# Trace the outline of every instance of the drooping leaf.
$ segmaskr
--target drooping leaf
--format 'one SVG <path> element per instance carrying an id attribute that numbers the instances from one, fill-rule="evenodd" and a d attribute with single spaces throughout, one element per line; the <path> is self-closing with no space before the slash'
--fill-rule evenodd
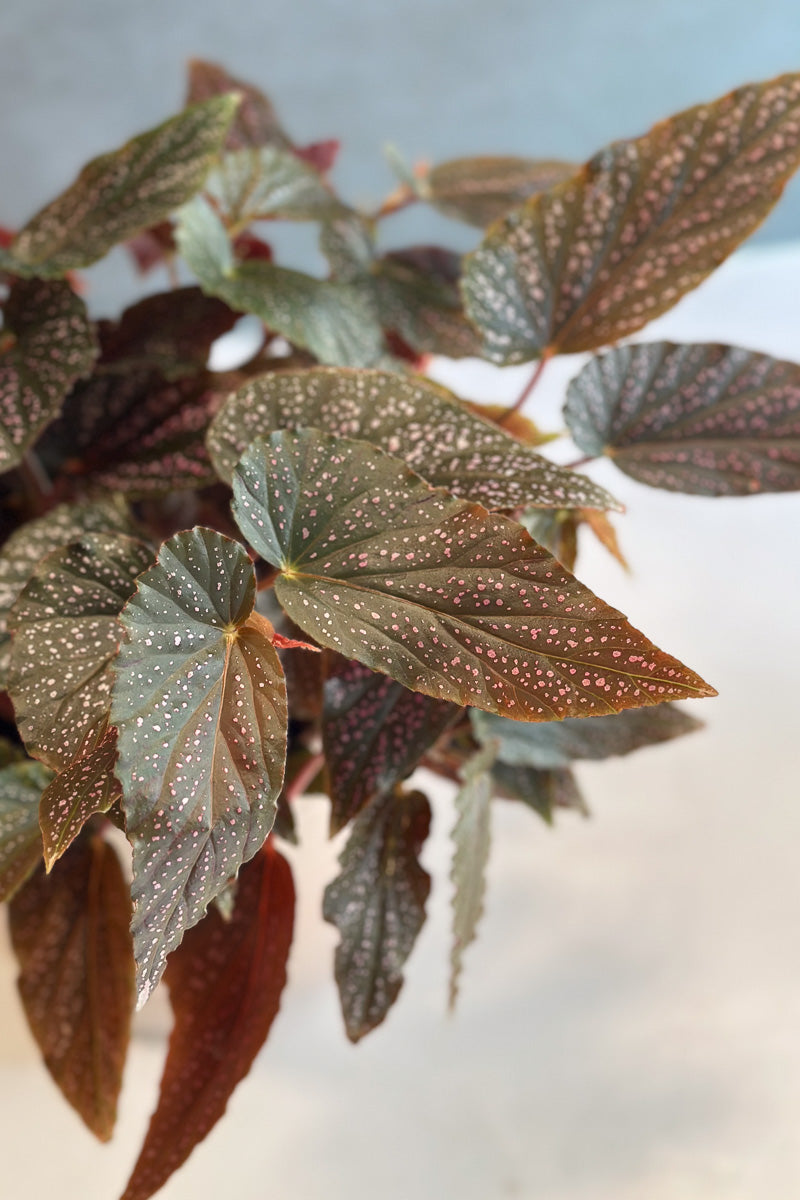
<path id="1" fill-rule="evenodd" d="M 549 189 L 571 177 L 577 169 L 577 165 L 555 160 L 541 160 L 509 156 L 481 156 L 455 159 L 434 166 L 424 180 L 425 195 L 434 206 L 445 215 L 483 228 L 533 195 Z"/>
<path id="2" fill-rule="evenodd" d="M 220 411 L 209 430 L 208 447 L 219 476 L 228 482 L 244 449 L 257 437 L 282 428 L 316 427 L 338 436 L 361 438 L 400 458 L 432 484 L 493 508 L 515 508 L 525 503 L 545 507 L 579 506 L 616 507 L 616 501 L 585 477 L 551 463 L 495 425 L 473 414 L 451 393 L 429 381 L 380 371 L 319 369 L 275 373 L 252 380 L 232 395 Z"/>
<path id="3" fill-rule="evenodd" d="M 800 490 L 800 365 L 741 348 L 719 344 L 678 344 L 658 342 L 619 347 L 590 361 L 569 387 L 565 415 L 574 440 L 587 454 L 608 454 L 623 472 L 644 483 L 669 490 L 717 496 Z"/>
<path id="4" fill-rule="evenodd" d="M 3 759 L 8 759 L 0 769 L 0 901 L 8 900 L 28 877 L 42 858 L 42 838 L 38 819 L 40 796 L 52 777 L 52 772 L 42 764 L 23 758 L 17 762 L 13 755 L 6 752 Z"/>
<path id="5" fill-rule="evenodd" d="M 188 83 L 187 104 L 193 104 L 230 93 L 239 94 L 240 102 L 225 139 L 225 149 L 234 150 L 271 145 L 287 147 L 291 144 L 280 123 L 272 103 L 263 92 L 231 75 L 223 68 L 213 62 L 192 58 L 188 65 Z"/>
<path id="6" fill-rule="evenodd" d="M 232 328 L 238 318 L 226 304 L 214 297 L 206 296 L 198 287 L 183 287 L 145 297 L 124 311 L 118 322 L 102 322 L 100 326 L 101 357 L 97 369 L 107 372 L 129 373 L 132 368 L 157 370 L 168 380 L 203 370 L 206 366 L 213 343 Z"/>
<path id="7" fill-rule="evenodd" d="M 127 506 L 118 496 L 102 500 L 60 505 L 43 516 L 20 525 L 11 535 L 0 550 L 0 685 L 5 688 L 10 658 L 10 639 L 7 629 L 8 614 L 38 563 L 52 551 L 78 539 L 85 533 L 99 532 L 135 534 L 136 529 Z"/>
<path id="8" fill-rule="evenodd" d="M 580 511 L 580 519 L 582 524 L 587 526 L 602 545 L 617 561 L 624 570 L 629 571 L 629 565 L 621 549 L 615 528 L 606 514 L 597 510 L 585 509 Z"/>
<path id="9" fill-rule="evenodd" d="M 19 731 L 30 753 L 56 770 L 68 767 L 81 749 L 85 738 L 108 718 L 113 664 L 121 638 L 118 615 L 134 589 L 136 577 L 153 561 L 151 551 L 142 543 L 123 534 L 87 534 L 67 547 L 53 552 L 39 564 L 10 612 L 9 625 L 14 633 L 9 676 L 9 691 L 14 705 Z"/>
<path id="10" fill-rule="evenodd" d="M 328 654 L 325 685 L 322 734 L 330 785 L 331 809 L 331 835 L 335 834 L 374 798 L 390 791 L 413 771 L 423 756 L 461 711 L 458 706 L 408 690 L 385 675 L 377 674 L 359 663 Z"/>
<path id="11" fill-rule="evenodd" d="M 161 1084 L 159 1102 L 122 1200 L 148 1200 L 186 1159 L 222 1116 L 234 1088 L 246 1075 L 266 1039 L 280 1005 L 293 930 L 294 889 L 289 865 L 269 841 L 260 853 L 239 872 L 231 917 L 228 922 L 212 907 L 199 925 L 188 931 L 181 945 L 171 954 L 165 977 L 175 1018 Z"/>
<path id="12" fill-rule="evenodd" d="M 9 910 L 11 939 L 20 967 L 18 986 L 29 1024 L 50 1074 L 67 1099 L 97 1138 L 107 1142 L 112 1134 L 128 1043 L 133 1001 L 133 959 L 129 927 L 131 897 L 115 850 L 99 837 L 78 841 L 48 876 L 40 870 L 12 900 Z"/>
<path id="13" fill-rule="evenodd" d="M 473 709 L 470 715 L 476 735 L 481 742 L 497 741 L 499 760 L 512 765 L 549 769 L 569 767 L 574 760 L 585 759 L 598 760 L 631 753 L 641 748 L 671 740 L 702 728 L 702 723 L 673 704 L 664 704 L 652 709 L 639 709 L 585 720 L 571 719 L 543 724 L 525 724 Z"/>
<path id="14" fill-rule="evenodd" d="M 336 218 L 348 212 L 317 171 L 292 152 L 272 145 L 257 149 L 245 149 L 226 154 L 209 181 L 209 190 L 214 197 L 227 225 L 241 227 L 256 221 L 269 219 L 323 221 Z"/>
<path id="15" fill-rule="evenodd" d="M 255 551 L 283 572 L 274 584 L 277 598 L 291 619 L 320 644 L 390 676 L 414 691 L 526 720 L 548 720 L 574 714 L 603 714 L 678 698 L 715 694 L 696 674 L 657 648 L 568 573 L 515 522 L 431 489 L 399 462 L 367 444 L 306 431 L 273 433 L 269 443 L 257 439 L 243 457 L 234 476 L 234 516 Z"/>
<path id="16" fill-rule="evenodd" d="M 536 812 L 549 825 L 553 823 L 554 811 L 559 808 L 572 809 L 587 817 L 589 812 L 572 771 L 568 769 L 541 769 L 498 761 L 492 766 L 492 778 L 495 792 L 507 797 L 520 800 Z"/>
<path id="17" fill-rule="evenodd" d="M 399 336 L 418 353 L 432 353 L 457 358 L 481 355 L 481 337 L 465 316 L 459 286 L 461 271 L 461 256 L 435 247 L 421 246 L 386 254 L 372 265 L 371 283 L 381 323 Z"/>
<path id="18" fill-rule="evenodd" d="M 486 888 L 485 875 L 490 846 L 490 805 L 492 793 L 491 771 L 497 752 L 497 743 L 488 742 L 465 765 L 462 784 L 455 798 L 457 818 L 452 834 L 454 850 L 450 878 L 454 885 L 453 902 L 453 937 L 450 960 L 449 1005 L 452 1010 L 455 1006 L 463 964 L 463 951 L 475 939 L 478 923 L 482 914 Z"/>
<path id="19" fill-rule="evenodd" d="M 202 185 L 230 127 L 239 100 L 233 95 L 222 95 L 190 107 L 159 126 L 136 137 L 113 152 L 98 157 L 85 166 L 73 184 L 32 219 L 17 236 L 10 249 L 16 266 L 39 275 L 56 275 L 89 265 L 104 256 L 114 245 L 159 222 L 192 197 Z"/>
<path id="20" fill-rule="evenodd" d="M 126 634 L 115 667 L 112 720 L 118 729 L 119 758 L 117 770 L 134 858 L 134 941 L 140 1006 L 144 1003 L 163 972 L 167 955 L 180 941 L 185 930 L 198 922 L 212 899 L 262 845 L 273 823 L 284 770 L 287 719 L 285 688 L 269 622 L 253 611 L 256 577 L 243 547 L 212 530 L 198 528 L 172 536 L 161 548 L 157 563 L 140 577 L 137 589 L 120 616 Z"/>
<path id="21" fill-rule="evenodd" d="M 340 859 L 341 872 L 325 889 L 323 908 L 324 919 L 337 927 L 342 938 L 335 953 L 335 973 L 347 1036 L 355 1043 L 384 1020 L 403 986 L 402 970 L 425 920 L 425 906 L 430 890 L 430 876 L 419 864 L 419 854 L 429 833 L 431 814 L 427 798 L 420 792 L 397 792 L 380 796 L 357 816 Z"/>
<path id="22" fill-rule="evenodd" d="M 385 354 L 381 329 L 368 292 L 350 283 L 322 280 L 257 259 L 237 262 L 222 222 L 206 201 L 199 197 L 181 209 L 176 236 L 180 252 L 206 292 L 219 297 L 237 311 L 254 313 L 273 331 L 286 337 L 293 345 L 310 351 L 320 362 L 345 365 L 364 366 L 379 361 Z"/>
<path id="23" fill-rule="evenodd" d="M 551 351 L 569 353 L 594 349 L 626 337 L 666 310 L 716 268 L 765 218 L 800 161 L 800 72 L 740 88 L 714 102 L 693 107 L 657 125 L 641 138 L 616 142 L 600 152 L 571 179 L 535 197 L 491 226 L 481 246 L 465 260 L 464 291 L 466 311 L 484 335 L 484 353 L 493 361 L 505 364 L 523 362 Z"/>
<path id="24" fill-rule="evenodd" d="M 39 809 L 39 817 L 46 869 L 50 871 L 54 864 L 74 841 L 90 816 L 108 811 L 121 797 L 121 787 L 115 775 L 117 748 L 116 731 L 104 721 L 99 727 L 90 730 L 73 761 L 56 775 L 42 793 Z"/>
<path id="25" fill-rule="evenodd" d="M 0 355 L 0 473 L 16 466 L 44 428 L 59 413 L 63 399 L 76 380 L 89 373 L 98 353 L 97 342 L 83 302 L 63 281 L 19 280 L 14 283 L 3 310 L 2 338 L 11 343 Z"/>

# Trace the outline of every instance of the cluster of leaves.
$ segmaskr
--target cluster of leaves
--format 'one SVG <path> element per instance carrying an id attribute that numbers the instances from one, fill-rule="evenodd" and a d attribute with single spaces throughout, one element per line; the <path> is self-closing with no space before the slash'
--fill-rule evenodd
<path id="1" fill-rule="evenodd" d="M 514 409 L 480 409 L 425 378 L 426 355 L 482 356 L 499 365 L 536 360 L 535 377 L 552 354 L 598 350 L 570 384 L 563 415 L 576 446 L 654 487 L 718 497 L 800 488 L 800 366 L 733 346 L 619 344 L 702 280 L 764 217 L 800 160 L 800 74 L 746 87 L 603 150 L 584 166 L 498 157 L 464 159 L 410 172 L 376 212 L 360 212 L 339 197 L 329 177 L 338 144 L 295 145 L 265 95 L 209 63 L 194 62 L 184 111 L 85 167 L 73 184 L 0 249 L 4 297 L 0 338 L 0 670 L 7 737 L 0 744 L 0 898 L 7 901 L 22 1002 L 48 1068 L 70 1102 L 100 1139 L 111 1136 L 133 1009 L 165 978 L 175 1016 L 158 1106 L 123 1200 L 150 1197 L 213 1125 L 268 1035 L 284 984 L 295 909 L 291 870 L 275 841 L 296 839 L 292 809 L 309 789 L 330 796 L 331 834 L 347 830 L 339 875 L 325 891 L 324 916 L 341 935 L 334 966 L 347 1034 L 355 1042 L 386 1018 L 422 923 L 431 879 L 419 860 L 432 821 L 429 799 L 406 782 L 420 764 L 457 784 L 450 1001 L 481 914 L 494 798 L 521 801 L 550 823 L 558 807 L 585 811 L 573 763 L 621 755 L 689 733 L 699 724 L 673 702 L 715 694 L 699 675 L 657 647 L 573 576 L 579 529 L 586 526 L 621 558 L 608 513 L 619 506 L 600 486 L 538 453 L 549 439 Z M 166 268 L 171 286 L 107 322 L 89 319 L 76 273 L 124 242 L 141 272 Z M 378 234 L 390 214 L 418 202 L 485 230 L 465 259 L 440 246 L 381 252 Z M 321 280 L 276 263 L 264 230 L 276 219 L 316 222 L 330 274 Z M 264 340 L 252 358 L 226 375 L 209 370 L 210 348 L 245 312 L 261 319 Z"/>

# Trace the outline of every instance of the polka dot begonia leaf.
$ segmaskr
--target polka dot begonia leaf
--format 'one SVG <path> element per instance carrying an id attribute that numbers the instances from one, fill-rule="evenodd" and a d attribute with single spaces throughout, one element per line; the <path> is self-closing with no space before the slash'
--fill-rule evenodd
<path id="1" fill-rule="evenodd" d="M 104 721 L 99 727 L 90 731 L 73 761 L 56 775 L 43 792 L 39 808 L 39 820 L 42 836 L 45 864 L 48 871 L 76 838 L 90 816 L 108 811 L 121 796 L 121 786 L 115 775 L 117 752 L 117 732 Z"/>
<path id="2" fill-rule="evenodd" d="M 52 772 L 41 763 L 16 757 L 14 753 L 3 756 L 9 759 L 0 769 L 0 902 L 9 899 L 37 866 L 42 856 L 42 837 L 39 825 L 39 806 L 41 794 L 52 778 Z"/>
<path id="3" fill-rule="evenodd" d="M 477 156 L 450 160 L 434 166 L 421 182 L 423 197 L 445 215 L 482 229 L 533 195 L 551 188 L 572 176 L 577 169 L 577 165 L 555 160 L 540 160 L 509 156 Z"/>

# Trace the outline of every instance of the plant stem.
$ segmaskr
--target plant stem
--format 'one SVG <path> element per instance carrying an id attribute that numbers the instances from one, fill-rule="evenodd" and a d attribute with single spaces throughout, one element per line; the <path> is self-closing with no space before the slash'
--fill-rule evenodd
<path id="1" fill-rule="evenodd" d="M 537 385 L 541 377 L 547 363 L 553 355 L 553 350 L 546 349 L 542 354 L 525 386 L 515 402 L 500 419 L 501 424 L 508 420 L 512 414 L 519 412 Z"/>
<path id="2" fill-rule="evenodd" d="M 307 787 L 313 780 L 323 765 L 325 760 L 323 752 L 317 752 L 307 761 L 288 785 L 286 789 L 286 800 L 290 802 L 304 793 Z"/>
<path id="3" fill-rule="evenodd" d="M 402 184 L 384 200 L 379 209 L 370 215 L 368 219 L 373 223 L 385 217 L 391 215 L 411 206 L 419 201 L 420 197 L 408 184 Z"/>
<path id="4" fill-rule="evenodd" d="M 564 465 L 568 469 L 574 470 L 596 460 L 597 456 L 595 455 L 587 455 Z"/>

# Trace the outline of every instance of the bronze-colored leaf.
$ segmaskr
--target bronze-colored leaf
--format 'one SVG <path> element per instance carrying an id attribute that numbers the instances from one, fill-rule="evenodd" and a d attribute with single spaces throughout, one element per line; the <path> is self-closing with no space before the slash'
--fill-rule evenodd
<path id="1" fill-rule="evenodd" d="M 244 82 L 230 74 L 222 67 L 212 62 L 199 59 L 190 59 L 188 66 L 188 81 L 187 104 L 193 104 L 235 92 L 241 99 L 225 140 L 225 149 L 236 150 L 267 145 L 287 146 L 291 144 L 288 137 L 282 129 L 275 109 L 268 97 L 253 85 Z"/>
<path id="2" fill-rule="evenodd" d="M 323 917 L 338 928 L 341 938 L 335 954 L 335 972 L 347 1036 L 355 1043 L 383 1021 L 403 986 L 402 970 L 425 920 L 425 906 L 430 890 L 430 876 L 419 864 L 419 855 L 430 828 L 430 806 L 425 796 L 417 791 L 406 793 L 397 791 L 378 798 L 357 816 L 340 859 L 341 873 L 325 888 Z"/>
<path id="3" fill-rule="evenodd" d="M 187 932 L 181 945 L 171 954 L 165 976 L 174 1013 L 174 1024 L 160 1087 L 159 1099 L 140 1154 L 121 1200 L 148 1200 L 186 1159 L 224 1114 L 229 1098 L 263 1046 L 280 1005 L 293 930 L 295 896 L 290 867 L 270 842 L 239 873 L 232 912 L 227 922 L 214 906 L 197 926 Z"/>
<path id="4" fill-rule="evenodd" d="M 800 72 L 740 88 L 712 103 L 698 105 L 660 123 L 641 138 L 616 142 L 598 153 L 573 178 L 533 198 L 491 226 L 481 246 L 465 260 L 464 291 L 466 311 L 484 335 L 484 353 L 493 361 L 505 364 L 527 361 L 548 352 L 568 353 L 591 350 L 628 336 L 668 309 L 712 272 L 765 218 L 800 162 Z"/>
<path id="5" fill-rule="evenodd" d="M 95 1136 L 106 1142 L 112 1135 L 128 1042 L 133 1000 L 133 959 L 129 927 L 131 897 L 115 850 L 98 837 L 78 841 L 48 876 L 39 871 L 12 900 L 9 911 L 12 942 L 20 967 L 18 986 L 27 1018 L 52 1078 Z"/>
<path id="6" fill-rule="evenodd" d="M 719 344 L 678 344 L 658 342 L 623 346 L 591 360 L 569 386 L 565 416 L 574 440 L 587 454 L 608 454 L 622 471 L 641 482 L 669 490 L 717 497 L 800 490 L 800 365 L 741 348 Z"/>
<path id="7" fill-rule="evenodd" d="M 388 253 L 374 263 L 371 270 L 371 286 L 382 325 L 397 334 L 416 352 L 439 354 L 452 358 L 479 356 L 481 352 L 481 337 L 465 316 L 459 286 L 461 271 L 461 256 L 437 247 L 419 246 Z"/>
<path id="8" fill-rule="evenodd" d="M 577 165 L 555 160 L 542 160 L 510 156 L 480 156 L 455 159 L 434 166 L 423 181 L 424 194 L 437 209 L 447 216 L 464 221 L 482 229 L 533 195 L 549 189 L 571 177 L 577 169 Z"/>
<path id="9" fill-rule="evenodd" d="M 168 380 L 200 371 L 206 367 L 213 343 L 231 329 L 238 318 L 228 306 L 215 297 L 207 297 L 198 287 L 184 287 L 148 296 L 126 309 L 117 322 L 102 322 L 99 329 L 102 356 L 97 368 L 108 373 L 116 372 L 129 373 L 133 367 L 158 371 Z"/>

